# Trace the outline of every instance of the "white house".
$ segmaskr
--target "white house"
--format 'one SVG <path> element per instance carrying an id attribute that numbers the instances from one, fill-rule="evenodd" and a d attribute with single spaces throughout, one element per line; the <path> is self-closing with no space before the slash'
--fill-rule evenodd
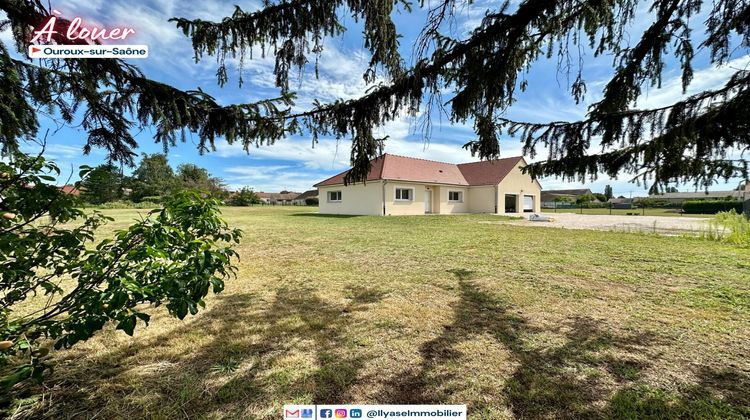
<path id="1" fill-rule="evenodd" d="M 258 192 L 257 194 L 261 201 L 266 204 L 278 204 L 282 205 L 287 204 L 294 204 L 294 200 L 300 195 L 300 193 L 287 191 L 284 190 L 279 193 L 274 193 Z"/>
<path id="2" fill-rule="evenodd" d="M 461 164 L 452 164 L 389 154 L 385 154 L 371 161 L 371 170 L 365 182 L 343 185 L 346 171 L 318 183 L 320 214 L 383 215 L 448 214 L 459 213 L 504 213 L 540 212 L 541 185 L 528 175 L 522 173 L 521 168 L 527 164 L 521 156 L 496 160 Z"/>

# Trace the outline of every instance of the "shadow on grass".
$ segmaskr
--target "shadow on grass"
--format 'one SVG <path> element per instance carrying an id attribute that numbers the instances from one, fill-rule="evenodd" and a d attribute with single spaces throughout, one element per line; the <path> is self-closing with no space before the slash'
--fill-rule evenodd
<path id="1" fill-rule="evenodd" d="M 270 305 L 261 310 L 256 296 L 249 294 L 217 296 L 214 305 L 187 325 L 134 345 L 120 346 L 90 361 L 82 362 L 72 355 L 59 362 L 64 375 L 51 377 L 46 385 L 54 402 L 38 405 L 21 416 L 28 418 L 60 418 L 97 415 L 104 418 L 141 417 L 248 417 L 247 407 L 274 407 L 286 402 L 339 403 L 349 402 L 348 392 L 365 360 L 346 332 L 354 313 L 382 298 L 383 294 L 374 289 L 361 290 L 351 295 L 349 304 L 336 305 L 325 302 L 309 289 L 278 288 Z M 190 348 L 187 344 L 195 337 L 210 337 L 210 342 Z M 168 356 L 173 347 L 188 348 L 187 354 Z M 259 417 L 278 418 L 278 410 Z M 139 352 L 150 349 L 151 356 L 142 357 Z"/>
<path id="2" fill-rule="evenodd" d="M 750 418 L 750 376 L 746 373 L 727 368 L 719 370 L 703 367 L 696 372 L 698 380 L 696 384 L 681 389 L 678 393 L 643 385 L 637 385 L 618 390 L 609 401 L 607 413 L 611 418 L 666 419 L 745 419 Z"/>
<path id="3" fill-rule="evenodd" d="M 435 338 L 420 344 L 421 361 L 388 377 L 366 378 L 360 376 L 369 354 L 357 344 L 356 314 L 386 297 L 387 293 L 375 287 L 345 289 L 346 303 L 327 303 L 312 288 L 278 288 L 269 302 L 254 294 L 220 295 L 205 313 L 168 333 L 115 348 L 82 362 L 74 352 L 61 361 L 56 374 L 47 382 L 49 402 L 40 403 L 20 415 L 27 418 L 122 417 L 192 418 L 197 417 L 278 418 L 281 403 L 353 403 L 352 386 L 364 382 L 381 393 L 370 396 L 373 403 L 468 403 L 473 418 L 497 418 L 499 413 L 518 418 L 740 418 L 750 416 L 749 375 L 735 368 L 718 371 L 704 368 L 696 372 L 697 384 L 674 393 L 638 383 L 642 373 L 650 365 L 634 355 L 645 354 L 650 361 L 659 356 L 649 348 L 661 343 L 650 334 L 615 334 L 586 316 L 563 319 L 551 329 L 529 322 L 522 312 L 495 293 L 484 291 L 472 270 L 449 270 L 457 281 L 458 300 L 451 304 L 454 319 Z M 485 336 L 507 352 L 507 360 L 495 360 L 480 354 L 474 362 L 507 365 L 507 372 L 491 385 L 473 380 L 471 371 L 461 370 L 464 357 L 462 345 Z M 561 339 L 542 346 L 530 339 L 548 334 Z M 468 390 L 478 397 L 458 402 L 454 396 Z"/>
<path id="4" fill-rule="evenodd" d="M 324 218 L 328 218 L 341 219 L 348 218 L 363 217 L 360 215 L 354 215 L 332 214 L 308 213 L 292 213 L 288 216 L 299 217 L 303 217 Z"/>
<path id="5" fill-rule="evenodd" d="M 706 388 L 703 383 L 691 386 L 676 393 L 670 392 L 645 385 L 639 385 L 618 390 L 607 404 L 606 415 L 611 418 L 632 419 L 743 419 L 750 418 L 750 407 L 747 395 L 747 376 L 744 376 L 744 397 L 727 391 L 725 387 L 733 387 L 731 383 L 724 383 L 719 394 L 710 388 Z M 721 373 L 713 371 L 712 376 L 720 377 Z"/>
<path id="6" fill-rule="evenodd" d="M 418 368 L 397 373 L 385 388 L 380 398 L 391 403 L 432 404 L 455 402 L 452 396 L 470 384 L 470 372 L 462 372 L 460 365 L 462 357 L 461 344 L 479 336 L 490 336 L 509 352 L 510 360 L 515 367 L 504 380 L 502 389 L 484 389 L 479 393 L 495 401 L 483 404 L 481 397 L 469 405 L 469 412 L 480 418 L 497 416 L 498 404 L 496 397 L 500 393 L 509 414 L 516 418 L 679 418 L 690 417 L 691 410 L 702 418 L 738 418 L 747 413 L 742 407 L 748 407 L 748 395 L 741 390 L 747 389 L 748 377 L 734 372 L 734 377 L 720 378 L 712 372 L 703 372 L 704 380 L 683 395 L 670 395 L 662 391 L 642 392 L 644 388 L 633 385 L 648 364 L 627 356 L 637 354 L 649 354 L 649 347 L 658 344 L 657 337 L 647 334 L 616 335 L 603 329 L 595 320 L 581 316 L 563 321 L 552 331 L 529 325 L 522 313 L 499 297 L 483 290 L 472 281 L 476 273 L 463 269 L 448 270 L 457 278 L 461 298 L 454 304 L 454 322 L 444 327 L 442 334 L 421 346 L 422 361 Z M 529 337 L 551 332 L 563 338 L 561 345 L 541 346 L 530 344 Z"/>

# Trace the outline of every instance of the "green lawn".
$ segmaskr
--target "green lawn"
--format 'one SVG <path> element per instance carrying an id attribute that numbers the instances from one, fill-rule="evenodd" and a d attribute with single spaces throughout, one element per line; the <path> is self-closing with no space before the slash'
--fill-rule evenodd
<path id="1" fill-rule="evenodd" d="M 180 322 L 155 309 L 150 327 L 137 329 L 135 339 L 111 328 L 89 342 L 57 354 L 58 365 L 51 379 L 17 412 L 18 417 L 177 418 L 248 418 L 279 419 L 283 403 L 468 403 L 470 418 L 739 418 L 750 415 L 750 254 L 747 250 L 697 239 L 611 232 L 562 230 L 480 223 L 498 216 L 325 217 L 301 207 L 225 208 L 229 224 L 244 229 L 238 278 L 228 282 L 225 293 L 209 297 L 206 311 Z M 137 210 L 106 210 L 120 228 L 136 217 Z"/>
<path id="2" fill-rule="evenodd" d="M 614 215 L 636 215 L 657 216 L 684 217 L 692 217 L 709 218 L 714 215 L 696 214 L 680 214 L 679 209 L 665 208 L 647 208 L 644 213 L 643 209 L 612 209 L 611 211 L 607 208 L 585 208 L 581 210 L 580 208 L 552 209 L 543 208 L 541 212 L 548 213 L 575 213 L 582 214 L 605 215 L 611 214 Z"/>

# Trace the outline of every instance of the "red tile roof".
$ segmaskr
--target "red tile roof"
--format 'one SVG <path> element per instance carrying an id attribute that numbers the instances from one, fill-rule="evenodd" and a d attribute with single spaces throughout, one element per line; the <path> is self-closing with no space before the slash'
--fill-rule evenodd
<path id="1" fill-rule="evenodd" d="M 296 200 L 304 200 L 308 198 L 313 198 L 318 197 L 318 191 L 319 190 L 315 189 L 313 190 L 309 190 L 302 193 L 298 195 L 295 199 Z"/>
<path id="2" fill-rule="evenodd" d="M 66 185 L 59 187 L 59 189 L 62 193 L 71 195 L 78 196 L 81 194 L 81 190 L 77 188 L 73 185 Z"/>
<path id="3" fill-rule="evenodd" d="M 494 185 L 498 184 L 511 172 L 513 168 L 517 167 L 523 158 L 519 156 L 489 161 L 485 161 L 461 164 L 457 165 L 464 177 L 470 185 L 478 186 L 479 185 Z"/>
<path id="4" fill-rule="evenodd" d="M 366 181 L 372 181 L 381 179 L 468 186 L 477 185 L 491 185 L 498 184 L 521 161 L 523 157 L 515 157 L 495 160 L 461 164 L 454 164 L 388 154 L 385 154 L 371 161 L 372 167 Z M 316 187 L 343 184 L 344 178 L 348 171 L 344 171 L 315 185 Z"/>
<path id="5" fill-rule="evenodd" d="M 367 177 L 366 181 L 372 181 L 381 179 L 382 171 L 384 162 L 387 157 L 392 155 L 385 154 L 372 160 L 371 161 L 371 169 Z M 344 184 L 344 178 L 348 171 L 343 171 L 345 172 L 340 173 L 320 182 L 320 183 L 313 185 L 315 187 L 320 186 L 331 185 Z"/>

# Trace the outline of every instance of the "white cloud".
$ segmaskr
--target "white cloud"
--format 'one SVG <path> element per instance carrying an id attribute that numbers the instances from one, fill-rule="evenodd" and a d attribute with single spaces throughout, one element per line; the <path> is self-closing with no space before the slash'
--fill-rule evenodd
<path id="1" fill-rule="evenodd" d="M 723 86 L 736 71 L 750 68 L 750 55 L 749 55 L 732 60 L 721 66 L 712 66 L 695 71 L 693 81 L 689 86 L 685 94 L 682 93 L 681 77 L 673 72 L 670 80 L 662 84 L 662 88 L 657 90 L 656 89 L 646 92 L 638 102 L 638 107 L 643 108 L 655 108 L 669 105 L 683 99 L 689 96 L 706 90 L 719 88 Z"/>
<path id="2" fill-rule="evenodd" d="M 223 171 L 229 174 L 223 177 L 230 190 L 237 190 L 243 187 L 250 187 L 256 191 L 277 192 L 284 190 L 302 192 L 313 188 L 312 185 L 326 178 L 308 171 L 296 169 L 292 166 L 269 165 L 257 164 L 257 161 L 255 165 L 229 167 Z"/>
<path id="3" fill-rule="evenodd" d="M 301 79 L 297 69 L 291 69 L 289 76 L 289 89 L 297 94 L 294 111 L 303 111 L 312 108 L 315 100 L 325 103 L 341 99 L 345 100 L 362 96 L 373 84 L 367 85 L 362 77 L 368 63 L 367 53 L 361 49 L 348 50 L 331 41 L 326 41 L 318 63 L 318 78 L 315 77 L 315 57 L 311 55 L 307 57 L 312 61 L 303 67 Z M 243 76 L 246 81 L 250 81 L 253 86 L 276 90 L 276 80 L 273 72 L 275 65 L 275 58 L 272 52 L 267 51 L 264 57 L 260 48 L 254 48 L 252 52 L 252 59 L 247 55 L 243 64 Z M 235 68 L 239 68 L 239 58 L 226 60 Z"/>
<path id="4" fill-rule="evenodd" d="M 0 40 L 6 47 L 10 49 L 14 48 L 15 44 L 13 37 L 12 31 L 9 29 L 5 29 L 7 30 L 0 31 Z M 7 16 L 5 12 L 0 11 L 0 22 L 6 20 Z"/>
<path id="5" fill-rule="evenodd" d="M 70 159 L 78 157 L 83 153 L 82 146 L 69 145 L 57 144 L 51 144 L 46 147 L 45 152 L 46 155 L 52 158 L 63 158 Z"/>
<path id="6" fill-rule="evenodd" d="M 68 160 L 80 157 L 83 153 L 83 145 L 68 144 L 48 143 L 44 149 L 44 156 L 49 159 L 56 160 Z M 35 143 L 24 143 L 21 147 L 25 153 L 34 154 L 41 152 L 41 146 Z M 91 152 L 102 155 L 105 153 L 97 148 Z"/>
<path id="7" fill-rule="evenodd" d="M 249 158 L 254 159 L 268 159 L 295 162 L 306 168 L 314 170 L 343 170 L 349 166 L 349 147 L 348 142 L 340 142 L 330 139 L 322 139 L 313 147 L 311 139 L 289 138 L 280 141 L 273 145 L 254 148 L 250 149 Z M 217 143 L 216 154 L 221 157 L 234 157 L 249 156 L 239 144 L 230 145 L 223 140 Z"/>

